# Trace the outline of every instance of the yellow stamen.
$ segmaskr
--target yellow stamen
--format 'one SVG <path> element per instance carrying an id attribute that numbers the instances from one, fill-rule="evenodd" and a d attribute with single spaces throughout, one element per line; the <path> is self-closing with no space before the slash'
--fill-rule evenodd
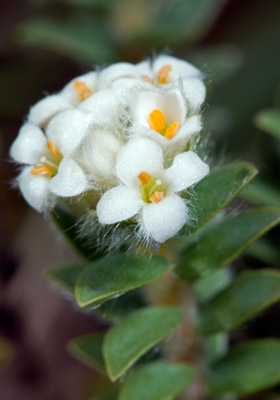
<path id="1" fill-rule="evenodd" d="M 168 126 L 164 134 L 164 136 L 165 138 L 170 140 L 175 136 L 179 129 L 179 123 L 175 121 L 173 123 Z"/>
<path id="2" fill-rule="evenodd" d="M 35 175 L 43 175 L 50 174 L 51 172 L 51 168 L 50 166 L 46 166 L 42 164 L 39 164 L 35 166 L 31 171 L 32 174 Z"/>
<path id="3" fill-rule="evenodd" d="M 58 148 L 49 140 L 47 140 L 47 146 L 49 150 L 54 157 L 59 157 L 60 155 Z"/>
<path id="4" fill-rule="evenodd" d="M 47 119 L 44 123 L 43 125 L 46 127 L 47 127 L 50 121 L 50 119 Z"/>
<path id="5" fill-rule="evenodd" d="M 162 111 L 156 109 L 152 111 L 149 116 L 149 122 L 152 129 L 159 133 L 165 129 L 166 124 L 166 120 L 164 115 Z"/>
<path id="6" fill-rule="evenodd" d="M 155 191 L 150 198 L 151 202 L 153 203 L 157 203 L 163 199 L 164 197 L 164 192 L 160 191 L 162 192 L 158 191 Z"/>
<path id="7" fill-rule="evenodd" d="M 144 81 L 149 83 L 153 85 L 154 85 L 154 80 L 150 78 L 150 77 L 146 75 L 142 75 L 141 77 Z"/>
<path id="8" fill-rule="evenodd" d="M 75 81 L 74 84 L 74 88 L 79 99 L 82 101 L 86 100 L 89 97 L 93 94 L 93 91 L 83 82 L 79 81 Z"/>
<path id="9" fill-rule="evenodd" d="M 159 71 L 157 76 L 158 80 L 159 83 L 164 84 L 168 83 L 168 76 L 172 68 L 171 65 L 164 65 Z"/>
<path id="10" fill-rule="evenodd" d="M 138 176 L 139 179 L 141 183 L 141 185 L 149 184 L 151 177 L 151 175 L 146 172 L 141 172 Z"/>

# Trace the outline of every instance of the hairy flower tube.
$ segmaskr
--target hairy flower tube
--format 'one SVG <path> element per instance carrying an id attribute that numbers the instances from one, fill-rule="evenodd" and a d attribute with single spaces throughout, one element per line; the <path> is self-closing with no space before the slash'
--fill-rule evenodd
<path id="1" fill-rule="evenodd" d="M 70 81 L 60 92 L 46 97 L 31 108 L 26 120 L 11 148 L 10 155 L 22 168 L 16 182 L 26 201 L 39 212 L 51 212 L 54 207 L 64 207 L 67 201 L 68 213 L 79 204 L 79 218 L 93 218 L 101 227 L 110 226 L 121 229 L 121 222 L 140 228 L 130 230 L 145 240 L 162 243 L 177 234 L 183 226 L 190 221 L 188 202 L 181 194 L 200 180 L 209 172 L 209 166 L 196 155 L 195 139 L 202 129 L 200 109 L 205 97 L 205 88 L 200 71 L 189 63 L 170 56 L 162 55 L 151 61 L 144 61 L 137 64 L 119 63 L 80 76 Z"/>

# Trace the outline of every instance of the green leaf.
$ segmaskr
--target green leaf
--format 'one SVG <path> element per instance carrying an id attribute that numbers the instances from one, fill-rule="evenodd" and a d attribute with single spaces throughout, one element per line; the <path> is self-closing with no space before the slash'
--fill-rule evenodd
<path id="1" fill-rule="evenodd" d="M 103 304 L 98 304 L 98 307 L 93 308 L 93 312 L 112 322 L 118 322 L 126 315 L 146 305 L 146 303 L 140 291 L 134 290 L 123 295 L 117 298 L 110 299 Z M 75 284 L 79 275 L 85 268 L 86 264 L 72 264 L 51 268 L 44 272 L 44 277 L 59 286 L 59 288 L 65 290 L 66 292 L 74 295 Z"/>
<path id="2" fill-rule="evenodd" d="M 72 58 L 77 62 L 89 65 L 96 62 L 113 61 L 116 56 L 116 49 L 110 42 L 109 38 L 105 33 L 105 27 L 103 24 L 103 30 L 98 30 L 98 22 L 89 24 L 85 23 L 69 21 L 57 21 L 50 19 L 37 19 L 26 23 L 20 26 L 17 33 L 17 39 L 20 44 L 31 46 L 38 46 L 57 53 L 63 54 Z"/>
<path id="3" fill-rule="evenodd" d="M 264 110 L 257 114 L 255 118 L 255 123 L 257 126 L 259 128 L 270 134 L 280 140 L 280 111 L 275 109 L 266 109 L 268 110 Z"/>
<path id="4" fill-rule="evenodd" d="M 70 341 L 67 345 L 67 347 L 71 354 L 72 354 L 81 361 L 88 365 L 92 368 L 96 369 L 100 372 L 105 373 L 105 367 L 102 350 L 102 345 L 104 337 L 104 333 L 94 333 L 92 334 L 87 334 L 76 338 Z"/>
<path id="5" fill-rule="evenodd" d="M 199 237 L 194 238 L 182 251 L 175 271 L 181 279 L 193 280 L 204 277 L 212 273 L 216 270 L 228 264 L 236 258 L 248 247 L 261 236 L 280 222 L 280 209 L 268 208 L 262 208 L 251 210 L 221 222 L 205 232 Z"/>
<path id="6" fill-rule="evenodd" d="M 194 224 L 190 229 L 191 234 L 212 218 L 222 209 L 253 179 L 257 172 L 256 168 L 253 165 L 243 162 L 230 164 L 212 172 L 195 186 L 195 196 L 193 201 L 195 220 Z"/>
<path id="7" fill-rule="evenodd" d="M 150 349 L 160 342 L 174 330 L 181 321 L 183 316 L 180 308 L 176 307 L 162 307 L 158 308 L 146 308 L 136 312 L 124 319 L 119 324 L 115 326 L 106 334 L 104 342 L 103 351 L 106 365 L 109 376 L 112 381 L 116 380 L 122 375 L 144 354 Z"/>
<path id="8" fill-rule="evenodd" d="M 255 205 L 262 206 L 271 206 L 280 207 L 280 190 L 277 188 L 265 182 L 258 179 L 249 185 L 242 191 L 241 196 L 244 199 L 250 202 Z"/>
<path id="9" fill-rule="evenodd" d="M 215 393 L 229 392 L 237 394 L 242 394 L 251 393 L 268 388 L 277 384 L 280 382 L 280 340 L 260 340 L 244 344 L 238 346 L 232 350 L 223 358 L 213 365 L 209 373 L 208 382 L 211 391 Z"/>
<path id="10" fill-rule="evenodd" d="M 145 25 L 142 33 L 137 40 L 152 42 L 154 44 L 166 46 L 167 45 L 179 43 L 183 41 L 193 42 L 198 40 L 203 37 L 214 22 L 227 0 L 205 0 L 201 1 L 193 0 L 174 0 L 171 2 L 165 2 L 158 9 L 158 14 L 150 21 L 150 25 Z M 156 13 L 151 7 L 148 11 L 153 12 L 152 16 Z"/>
<path id="11" fill-rule="evenodd" d="M 225 289 L 201 308 L 200 313 L 200 329 L 203 334 L 210 334 L 223 331 L 232 330 L 262 311 L 280 300 L 280 271 L 268 270 L 263 270 L 247 272 L 238 277 L 229 287 Z"/>
<path id="12" fill-rule="evenodd" d="M 89 260 L 94 260 L 99 257 L 103 255 L 98 247 L 91 243 L 89 244 L 84 238 L 79 236 L 79 233 L 77 223 L 78 220 L 65 209 L 58 205 L 52 213 L 52 217 L 54 222 L 63 234 L 68 242 L 84 259 Z"/>
<path id="13" fill-rule="evenodd" d="M 205 357 L 205 361 L 208 363 L 212 363 L 226 354 L 228 349 L 228 337 L 227 335 L 223 333 L 218 333 L 220 334 L 216 334 L 205 337 L 203 341 L 203 348 Z"/>
<path id="14" fill-rule="evenodd" d="M 172 399 L 185 389 L 184 388 L 191 382 L 194 375 L 194 368 L 185 364 L 173 364 L 166 362 L 156 362 L 138 368 L 129 375 L 121 389 L 119 395 L 118 400 L 165 400 Z"/>
<path id="15" fill-rule="evenodd" d="M 263 263 L 278 266 L 279 264 L 280 254 L 280 250 L 278 246 L 273 244 L 268 241 L 263 239 L 259 239 L 259 240 L 255 242 L 250 246 L 246 252 L 249 256 L 253 257 L 263 262 Z"/>
<path id="16" fill-rule="evenodd" d="M 92 263 L 80 274 L 76 284 L 75 292 L 77 300 L 80 306 L 84 307 L 110 298 L 145 285 L 161 276 L 167 270 L 167 264 L 166 260 L 160 257 L 143 256 L 137 255 L 118 254 L 113 256 L 98 260 Z"/>
<path id="17" fill-rule="evenodd" d="M 76 281 L 80 273 L 82 272 L 85 265 L 77 264 L 68 264 L 70 265 L 65 265 L 51 268 L 45 271 L 44 276 L 49 280 L 57 284 L 63 288 L 63 289 L 72 294 L 74 294 L 74 290 Z"/>
<path id="18" fill-rule="evenodd" d="M 208 276 L 197 281 L 194 286 L 194 290 L 195 296 L 200 302 L 204 302 L 218 293 L 228 285 L 231 279 L 230 271 L 225 268 L 224 269 L 220 269 L 216 271 Z"/>

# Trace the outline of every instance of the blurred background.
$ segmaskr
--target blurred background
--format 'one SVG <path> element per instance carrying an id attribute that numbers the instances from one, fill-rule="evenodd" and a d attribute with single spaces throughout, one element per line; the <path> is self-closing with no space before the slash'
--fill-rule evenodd
<path id="1" fill-rule="evenodd" d="M 257 205 L 280 205 L 280 143 L 260 130 L 255 123 L 255 115 L 264 108 L 280 108 L 280 0 L 28 0 L 1 0 L 0 7 L 0 149 L 1 154 L 0 187 L 0 384 L 1 400 L 78 400 L 88 399 L 94 388 L 94 373 L 70 356 L 65 348 L 67 341 L 76 335 L 88 332 L 97 327 L 102 329 L 102 323 L 76 311 L 72 303 L 54 291 L 42 276 L 43 270 L 52 265 L 77 259 L 50 223 L 46 223 L 43 217 L 28 207 L 12 185 L 17 172 L 8 155 L 9 148 L 26 116 L 30 107 L 46 94 L 58 91 L 72 78 L 89 70 L 96 65 L 104 66 L 117 61 L 138 62 L 155 54 L 165 52 L 192 62 L 204 72 L 208 93 L 203 112 L 205 131 L 211 135 L 213 160 L 213 165 L 242 159 L 254 162 L 260 170 L 259 179 L 244 193 L 241 208 L 245 201 Z M 255 268 L 272 265 L 279 267 L 279 230 L 274 229 L 266 240 L 261 243 L 263 251 L 257 245 L 236 263 L 236 270 Z M 280 306 L 274 306 L 260 317 L 233 334 L 231 340 L 237 341 L 247 337 L 280 337 L 280 325 L 274 322 L 279 318 Z"/>

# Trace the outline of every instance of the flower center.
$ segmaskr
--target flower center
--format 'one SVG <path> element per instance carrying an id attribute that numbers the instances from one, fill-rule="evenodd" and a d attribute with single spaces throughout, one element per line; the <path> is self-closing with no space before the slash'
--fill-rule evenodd
<path id="1" fill-rule="evenodd" d="M 31 171 L 32 174 L 36 176 L 37 175 L 45 175 L 51 178 L 52 177 L 56 175 L 58 170 L 59 165 L 62 159 L 62 157 L 57 147 L 49 140 L 47 140 L 47 147 L 49 151 L 49 153 L 48 157 L 44 156 L 41 157 L 40 162 L 39 164 L 35 165 L 35 166 Z"/>
<path id="2" fill-rule="evenodd" d="M 83 82 L 79 81 L 75 81 L 74 84 L 74 88 L 76 92 L 77 96 L 80 100 L 81 102 L 85 100 L 91 96 L 93 94 L 93 90 Z"/>
<path id="3" fill-rule="evenodd" d="M 138 176 L 139 179 L 141 184 L 140 189 L 141 198 L 146 202 L 149 203 L 157 203 L 162 200 L 165 196 L 166 191 L 162 183 L 161 179 L 155 178 L 146 172 L 142 171 Z"/>
<path id="4" fill-rule="evenodd" d="M 165 65 L 159 70 L 157 78 L 159 83 L 162 84 L 167 84 L 168 82 L 168 80 L 169 74 L 172 69 L 171 65 Z"/>
<path id="5" fill-rule="evenodd" d="M 159 133 L 167 139 L 171 139 L 175 136 L 179 129 L 179 123 L 176 121 L 168 125 L 166 122 L 166 119 L 164 114 L 161 110 L 155 109 L 149 115 L 149 122 L 151 129 L 152 129 Z"/>

